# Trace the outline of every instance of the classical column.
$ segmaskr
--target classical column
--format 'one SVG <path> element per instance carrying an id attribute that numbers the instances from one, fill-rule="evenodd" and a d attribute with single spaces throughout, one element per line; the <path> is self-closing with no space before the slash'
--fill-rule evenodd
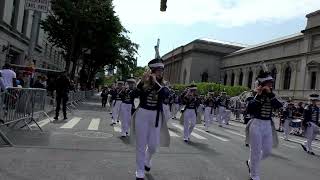
<path id="1" fill-rule="evenodd" d="M 226 72 L 227 74 L 227 85 L 229 85 L 230 87 L 231 83 L 231 79 L 232 71 L 228 71 Z"/>
<path id="2" fill-rule="evenodd" d="M 255 87 L 256 78 L 258 73 L 259 73 L 260 69 L 256 67 L 255 68 L 254 70 L 253 68 L 253 74 L 251 88 L 252 89 L 256 88 Z"/>
<path id="3" fill-rule="evenodd" d="M 297 67 L 297 63 L 295 62 L 291 63 L 290 62 L 291 72 L 290 87 L 289 89 L 291 90 L 295 90 L 296 84 Z"/>
<path id="4" fill-rule="evenodd" d="M 276 80 L 275 84 L 275 88 L 276 90 L 280 90 L 281 89 L 281 85 L 282 79 L 281 80 L 282 74 L 282 65 L 280 64 L 275 64 L 275 66 L 277 70 Z"/>
<path id="5" fill-rule="evenodd" d="M 240 73 L 240 69 L 236 69 L 238 70 L 234 70 L 234 74 L 235 76 L 234 81 L 234 85 L 237 86 L 239 85 L 239 79 Z"/>
<path id="6" fill-rule="evenodd" d="M 242 70 L 243 74 L 242 86 L 247 87 L 248 80 L 249 74 L 249 69 L 247 68 L 245 68 Z"/>

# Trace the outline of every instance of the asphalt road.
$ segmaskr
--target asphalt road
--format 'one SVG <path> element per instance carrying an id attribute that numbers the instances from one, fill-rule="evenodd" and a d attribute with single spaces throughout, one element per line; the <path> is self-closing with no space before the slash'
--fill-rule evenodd
<path id="1" fill-rule="evenodd" d="M 45 132 L 40 132 L 35 126 L 33 131 L 19 130 L 8 133 L 9 138 L 15 143 L 15 147 L 0 147 L 0 180 L 133 180 L 135 169 L 135 148 L 128 144 L 128 139 L 120 139 L 120 126 L 110 127 L 110 116 L 107 110 L 100 107 L 100 103 L 96 100 L 87 101 L 71 114 L 67 122 L 52 123 L 47 118 L 39 122 Z M 228 126 L 220 127 L 215 123 L 211 126 L 210 133 L 205 133 L 203 125 L 197 126 L 189 144 L 184 143 L 182 137 L 182 128 L 177 121 L 170 120 L 169 124 L 171 136 L 171 148 L 161 148 L 159 153 L 155 156 L 151 173 L 147 175 L 147 180 L 248 180 L 248 171 L 245 164 L 249 154 L 249 149 L 244 146 L 244 124 L 233 122 Z M 304 138 L 291 136 L 289 142 L 281 140 L 278 148 L 273 150 L 273 155 L 261 164 L 261 180 L 320 180 L 320 141 L 315 141 L 314 146 L 315 156 L 308 155 L 299 147 Z"/>

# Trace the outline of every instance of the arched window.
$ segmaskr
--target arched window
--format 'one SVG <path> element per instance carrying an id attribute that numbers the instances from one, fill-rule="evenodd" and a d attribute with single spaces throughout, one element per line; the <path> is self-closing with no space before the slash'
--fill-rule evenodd
<path id="1" fill-rule="evenodd" d="M 286 89 L 290 89 L 290 85 L 291 75 L 291 69 L 292 68 L 288 67 L 285 69 L 284 80 L 283 89 L 288 90 Z"/>
<path id="2" fill-rule="evenodd" d="M 316 89 L 317 74 L 317 72 L 312 72 L 311 75 L 311 84 L 310 82 L 311 87 L 310 88 L 314 90 L 315 89 Z"/>
<path id="3" fill-rule="evenodd" d="M 206 72 L 202 73 L 201 78 L 202 76 L 202 82 L 208 82 L 208 74 L 209 73 Z"/>
<path id="4" fill-rule="evenodd" d="M 277 76 L 277 72 L 276 68 L 273 68 L 272 72 L 271 70 L 271 75 L 274 80 L 273 87 L 273 89 L 275 89 L 276 79 Z"/>
<path id="5" fill-rule="evenodd" d="M 231 86 L 234 86 L 235 75 L 236 74 L 232 73 L 231 78 Z"/>
<path id="6" fill-rule="evenodd" d="M 254 72 L 250 71 L 249 74 L 247 86 L 249 88 L 251 88 L 253 77 L 253 73 Z"/>
<path id="7" fill-rule="evenodd" d="M 224 79 L 224 85 L 228 84 L 227 83 L 227 77 L 228 79 L 227 74 L 225 74 Z"/>
<path id="8" fill-rule="evenodd" d="M 239 80 L 238 84 L 241 86 L 242 86 L 243 78 L 243 72 L 241 72 L 239 76 Z"/>

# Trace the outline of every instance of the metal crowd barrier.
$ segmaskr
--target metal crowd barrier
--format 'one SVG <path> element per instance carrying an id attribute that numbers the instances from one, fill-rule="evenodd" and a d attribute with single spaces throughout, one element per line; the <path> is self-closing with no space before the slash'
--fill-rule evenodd
<path id="1" fill-rule="evenodd" d="M 47 113 L 54 111 L 55 107 L 55 102 L 54 95 L 48 96 L 46 89 L 28 88 L 9 88 L 4 92 L 0 92 L 0 127 L 6 126 L 12 128 L 14 128 L 17 124 L 22 122 L 23 124 L 21 128 L 28 127 L 29 130 L 32 130 L 29 124 L 34 123 L 42 132 L 41 128 L 36 120 L 43 115 L 50 119 Z M 76 106 L 87 98 L 91 97 L 94 92 L 92 91 L 78 91 L 76 92 L 70 92 L 68 104 L 76 108 Z M 12 144 L 5 134 L 0 130 L 0 136 L 7 144 L 12 146 Z"/>

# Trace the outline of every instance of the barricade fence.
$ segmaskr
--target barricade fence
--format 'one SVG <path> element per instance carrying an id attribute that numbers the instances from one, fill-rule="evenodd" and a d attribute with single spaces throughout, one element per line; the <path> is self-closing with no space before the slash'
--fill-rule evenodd
<path id="1" fill-rule="evenodd" d="M 21 128 L 28 127 L 31 131 L 30 123 L 34 123 L 42 132 L 42 130 L 36 120 L 44 116 L 50 119 L 48 113 L 53 112 L 56 106 L 55 95 L 51 93 L 48 93 L 45 89 L 31 88 L 9 88 L 4 92 L 0 92 L 0 127 L 6 126 L 12 129 L 18 124 L 23 124 Z M 95 93 L 92 91 L 73 91 L 69 93 L 69 98 L 68 105 L 75 107 L 87 98 L 91 97 Z M 10 141 L 0 129 L 0 136 L 7 144 L 12 145 Z"/>

